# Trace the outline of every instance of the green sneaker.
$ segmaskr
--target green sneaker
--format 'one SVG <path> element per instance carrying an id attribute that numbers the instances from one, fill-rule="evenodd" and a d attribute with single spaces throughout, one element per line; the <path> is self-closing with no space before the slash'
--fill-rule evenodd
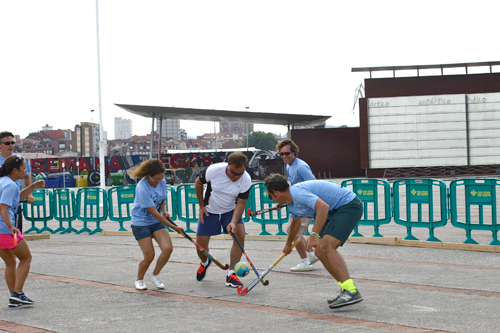
<path id="1" fill-rule="evenodd" d="M 343 290 L 339 295 L 339 296 L 334 299 L 330 300 L 328 300 L 329 306 L 329 307 L 333 309 L 338 308 L 349 305 L 355 304 L 362 301 L 363 299 L 359 291 L 354 292 L 356 293 L 351 293 L 347 290 Z"/>

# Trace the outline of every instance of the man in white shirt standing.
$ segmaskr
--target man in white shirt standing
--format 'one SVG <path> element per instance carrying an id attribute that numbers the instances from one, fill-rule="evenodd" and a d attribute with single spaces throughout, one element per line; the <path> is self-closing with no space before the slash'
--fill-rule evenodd
<path id="1" fill-rule="evenodd" d="M 209 252 L 209 242 L 211 236 L 221 234 L 222 229 L 229 233 L 234 233 L 243 245 L 245 238 L 245 227 L 242 216 L 250 192 L 251 182 L 251 176 L 246 172 L 247 158 L 243 153 L 231 153 L 227 161 L 211 165 L 200 174 L 195 182 L 195 190 L 200 208 L 197 232 L 197 242 Z M 242 252 L 237 243 L 233 241 L 233 245 L 230 254 L 230 269 L 226 278 L 226 286 L 236 288 L 242 284 L 234 272 L 234 267 L 241 259 Z M 201 261 L 197 274 L 197 280 L 201 281 L 205 278 L 207 270 L 212 261 L 199 251 L 196 251 Z M 204 184 L 208 185 L 203 197 Z"/>

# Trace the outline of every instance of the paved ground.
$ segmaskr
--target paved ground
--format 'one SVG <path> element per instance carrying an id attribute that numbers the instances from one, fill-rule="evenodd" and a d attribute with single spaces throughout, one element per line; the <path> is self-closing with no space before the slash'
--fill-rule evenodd
<path id="1" fill-rule="evenodd" d="M 271 283 L 267 286 L 258 285 L 245 296 L 240 296 L 237 291 L 224 285 L 226 272 L 213 265 L 204 281 L 196 281 L 195 276 L 199 261 L 194 246 L 187 240 L 173 235 L 174 253 L 160 276 L 166 285 L 166 290 L 156 290 L 148 280 L 148 291 L 139 291 L 134 288 L 137 266 L 142 256 L 138 246 L 130 232 L 118 233 L 118 222 L 102 222 L 103 234 L 41 234 L 45 239 L 29 240 L 29 245 L 33 254 L 31 271 L 24 289 L 37 303 L 31 307 L 7 308 L 9 294 L 4 281 L 0 285 L 0 332 L 217 332 L 221 331 L 244 332 L 322 332 L 500 332 L 500 246 L 486 246 L 492 239 L 491 232 L 473 231 L 473 238 L 482 245 L 464 245 L 465 232 L 450 225 L 436 229 L 435 234 L 443 243 L 404 241 L 407 229 L 392 222 L 379 228 L 384 238 L 371 238 L 373 227 L 361 226 L 359 230 L 366 238 L 353 238 L 341 249 L 351 274 L 365 299 L 359 304 L 336 310 L 330 310 L 325 299 L 335 296 L 339 288 L 320 263 L 316 263 L 314 271 L 305 273 L 292 273 L 288 270 L 299 261 L 296 252 L 284 258 L 267 277 Z M 281 255 L 284 237 L 259 236 L 261 225 L 250 221 L 247 226 L 246 251 L 261 272 Z M 220 237 L 212 240 L 210 252 L 222 263 L 228 263 L 231 240 Z M 414 228 L 412 234 L 423 241 L 430 235 L 427 229 Z M 252 272 L 243 282 L 247 286 L 255 278 Z M 53 219 L 47 225 L 54 229 L 59 225 Z M 72 225 L 79 230 L 83 223 L 75 220 Z M 278 231 L 276 226 L 267 229 L 274 234 Z M 4 273 L 4 265 L 1 261 L 0 274 Z M 369 242 L 384 243 L 376 246 Z M 91 229 L 96 225 L 89 223 Z"/>
<path id="2" fill-rule="evenodd" d="M 148 280 L 148 291 L 139 291 L 134 288 L 137 266 L 142 254 L 133 237 L 125 233 L 119 236 L 100 234 L 91 235 L 55 234 L 49 238 L 29 241 L 33 256 L 31 272 L 24 290 L 37 302 L 33 307 L 7 308 L 9 294 L 3 281 L 0 285 L 0 332 L 218 332 L 222 331 L 245 332 L 322 332 L 498 332 L 500 325 L 500 257 L 499 253 L 352 243 L 346 243 L 341 252 L 345 257 L 352 276 L 364 297 L 364 302 L 337 310 L 330 310 L 325 300 L 337 294 L 338 287 L 319 262 L 313 271 L 305 273 L 290 273 L 289 268 L 297 263 L 298 257 L 295 252 L 283 259 L 267 277 L 270 282 L 268 286 L 258 285 L 245 296 L 238 295 L 236 289 L 225 287 L 225 272 L 214 265 L 209 269 L 206 279 L 200 283 L 194 278 L 199 263 L 194 247 L 188 240 L 178 237 L 172 238 L 175 248 L 170 261 L 160 275 L 166 286 L 166 290 L 156 290 Z M 265 270 L 280 254 L 284 243 L 274 237 L 257 236 L 260 225 L 247 223 L 248 239 L 246 245 L 247 252 L 260 271 Z M 231 240 L 213 239 L 210 252 L 222 263 L 228 263 Z M 442 230 L 444 240 L 464 239 L 450 228 L 448 234 Z M 404 230 L 393 227 L 387 230 L 388 236 L 404 237 Z M 107 231 L 117 230 L 117 223 L 105 222 L 102 227 Z M 255 278 L 252 272 L 243 282 L 247 285 Z M 370 228 L 365 228 L 363 233 L 370 236 Z M 2 261 L 0 268 L 1 275 L 5 266 Z"/>

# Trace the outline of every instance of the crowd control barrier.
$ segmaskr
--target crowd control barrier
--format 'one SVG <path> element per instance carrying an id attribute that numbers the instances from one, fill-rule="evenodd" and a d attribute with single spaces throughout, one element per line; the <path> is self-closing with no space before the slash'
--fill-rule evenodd
<path id="1" fill-rule="evenodd" d="M 403 179 L 394 182 L 393 186 L 394 204 L 394 222 L 407 228 L 407 236 L 402 239 L 407 240 L 418 240 L 412 233 L 412 227 L 429 228 L 429 237 L 425 241 L 442 242 L 434 236 L 434 228 L 447 225 L 447 190 L 446 185 L 442 180 L 428 179 Z M 412 216 L 412 205 L 417 205 L 417 217 Z M 435 214 L 435 207 L 439 208 L 439 214 Z M 403 218 L 403 203 L 404 206 L 406 218 Z M 424 211 L 427 212 L 426 222 L 424 219 Z M 400 195 L 404 186 L 405 195 Z M 433 192 L 436 187 L 438 192 Z M 438 201 L 437 206 L 434 201 Z M 436 193 L 438 197 L 435 200 Z"/>
<path id="2" fill-rule="evenodd" d="M 462 243 L 471 244 L 478 244 L 472 237 L 472 230 L 484 230 L 491 231 L 493 240 L 488 245 L 500 245 L 497 235 L 500 228 L 497 218 L 497 192 L 500 181 L 497 179 L 463 179 L 450 182 L 450 191 L 451 221 L 452 225 L 458 228 L 464 229 L 466 233 L 466 240 Z M 460 189 L 464 191 L 464 202 L 459 202 L 457 193 Z M 473 209 L 477 209 L 478 220 L 474 221 L 472 217 L 471 218 Z M 491 213 L 491 217 L 490 221 L 485 221 L 485 215 L 490 216 Z M 465 212 L 459 210 L 459 207 L 464 208 Z M 461 222 L 458 217 L 465 217 Z M 485 210 L 489 210 L 489 214 L 485 214 Z"/>
<path id="3" fill-rule="evenodd" d="M 98 232 L 102 232 L 102 228 L 100 228 L 100 222 L 106 220 L 108 216 L 108 210 L 107 195 L 105 190 L 101 188 L 80 188 L 77 193 L 76 198 L 76 219 L 82 221 L 83 221 L 83 228 L 75 232 L 79 234 L 83 232 L 87 232 L 91 235 Z M 96 228 L 92 230 L 88 227 L 88 222 L 96 222 Z"/>
<path id="4" fill-rule="evenodd" d="M 29 233 L 34 231 L 38 233 L 41 233 L 45 231 L 53 232 L 53 230 L 47 226 L 47 222 L 53 219 L 52 201 L 52 192 L 47 189 L 35 189 L 32 193 L 35 200 L 32 204 L 28 205 L 27 202 L 23 202 L 23 215 L 25 219 L 31 222 L 32 226 L 26 231 L 23 233 Z M 45 225 L 41 228 L 37 228 L 34 223 L 42 221 Z"/>
<path id="5" fill-rule="evenodd" d="M 73 190 L 69 189 L 55 189 L 53 193 L 53 201 L 54 217 L 59 223 L 59 228 L 53 231 L 53 233 L 61 232 L 61 234 L 75 232 L 76 234 L 77 230 L 72 226 L 72 221 L 76 220 L 75 194 Z M 67 227 L 64 227 L 64 222 L 67 222 Z"/>
<path id="6" fill-rule="evenodd" d="M 250 218 L 255 222 L 261 224 L 262 228 L 260 235 L 271 235 L 266 229 L 266 225 L 271 225 L 273 224 L 278 226 L 278 233 L 275 235 L 288 235 L 282 229 L 283 224 L 287 223 L 289 219 L 289 212 L 287 207 L 278 210 L 274 210 L 264 214 L 253 216 Z M 250 204 L 252 211 L 256 211 L 276 206 L 277 202 L 273 202 L 265 188 L 264 183 L 256 183 L 251 186 L 250 192 L 251 190 L 253 197 Z M 258 200 L 259 204 L 256 204 Z"/>
<path id="7" fill-rule="evenodd" d="M 351 237 L 363 237 L 363 235 L 358 231 L 359 225 L 370 225 L 374 227 L 374 233 L 371 237 L 384 237 L 380 234 L 379 229 L 380 225 L 387 224 L 391 221 L 391 188 L 388 181 L 377 179 L 351 179 L 342 182 L 341 186 L 349 188 L 358 196 L 363 203 L 364 210 L 363 217 L 355 228 Z M 383 200 L 380 200 L 378 193 L 383 190 Z M 380 211 L 382 207 L 382 213 Z"/>
<path id="8" fill-rule="evenodd" d="M 133 203 L 135 198 L 135 191 L 136 185 L 126 185 L 128 186 L 113 187 L 109 189 L 107 193 L 108 200 L 108 211 L 109 219 L 119 223 L 119 227 L 118 231 L 128 231 L 124 228 L 123 223 L 126 222 L 131 221 L 131 216 Z M 115 206 L 117 210 L 115 213 Z"/>
<path id="9" fill-rule="evenodd" d="M 176 214 L 178 219 L 186 223 L 185 233 L 195 233 L 195 231 L 190 228 L 190 223 L 198 223 L 198 214 L 199 206 L 196 194 L 194 185 L 188 185 L 184 184 L 178 186 L 175 193 L 176 198 L 177 208 Z"/>

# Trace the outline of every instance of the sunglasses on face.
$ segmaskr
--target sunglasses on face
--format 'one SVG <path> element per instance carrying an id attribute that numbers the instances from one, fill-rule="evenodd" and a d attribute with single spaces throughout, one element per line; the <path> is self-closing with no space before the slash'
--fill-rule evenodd
<path id="1" fill-rule="evenodd" d="M 285 155 L 288 156 L 292 153 L 290 152 L 280 152 L 279 155 L 281 156 Z"/>
<path id="2" fill-rule="evenodd" d="M 235 176 L 240 176 L 244 174 L 244 171 L 240 173 L 238 173 L 234 171 L 230 168 L 229 167 L 230 172 Z"/>
<path id="3" fill-rule="evenodd" d="M 15 141 L 8 141 L 4 142 L 0 142 L 3 144 L 9 146 L 10 145 L 14 145 L 15 143 Z"/>

